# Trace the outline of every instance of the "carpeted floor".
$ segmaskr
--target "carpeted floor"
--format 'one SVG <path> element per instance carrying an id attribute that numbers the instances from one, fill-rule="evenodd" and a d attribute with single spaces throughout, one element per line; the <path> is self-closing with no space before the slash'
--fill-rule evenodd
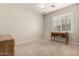
<path id="1" fill-rule="evenodd" d="M 79 46 L 68 44 L 70 45 L 65 45 L 65 43 L 57 41 L 53 41 L 51 42 L 50 40 L 46 39 L 39 39 L 41 40 L 36 40 L 22 44 L 23 45 L 17 45 L 16 48 L 16 53 L 15 51 L 17 57 L 18 56 L 79 56 Z"/>

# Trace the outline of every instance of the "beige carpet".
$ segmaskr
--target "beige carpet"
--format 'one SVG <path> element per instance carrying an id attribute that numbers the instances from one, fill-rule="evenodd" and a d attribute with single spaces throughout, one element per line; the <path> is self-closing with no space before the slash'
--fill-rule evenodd
<path id="1" fill-rule="evenodd" d="M 39 39 L 41 40 L 36 40 L 22 44 L 23 45 L 17 45 L 16 48 L 16 53 L 15 51 L 17 57 L 18 56 L 79 56 L 79 46 L 73 45 L 70 44 L 66 46 L 65 43 L 57 41 L 53 41 L 51 42 L 50 40 L 46 39 Z"/>

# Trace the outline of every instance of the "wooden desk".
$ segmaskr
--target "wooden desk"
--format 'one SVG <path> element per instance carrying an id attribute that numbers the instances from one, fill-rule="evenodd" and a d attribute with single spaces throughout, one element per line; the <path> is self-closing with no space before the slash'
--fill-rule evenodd
<path id="1" fill-rule="evenodd" d="M 51 40 L 52 42 L 52 37 L 53 35 L 55 41 L 55 37 L 58 36 L 65 38 L 66 44 L 66 46 L 69 42 L 69 34 L 66 32 L 51 32 Z"/>

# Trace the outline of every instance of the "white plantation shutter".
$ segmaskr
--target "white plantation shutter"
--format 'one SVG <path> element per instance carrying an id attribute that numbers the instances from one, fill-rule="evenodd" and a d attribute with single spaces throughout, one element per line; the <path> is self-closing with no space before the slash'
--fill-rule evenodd
<path id="1" fill-rule="evenodd" d="M 66 32 L 71 32 L 72 30 L 72 24 L 73 16 L 73 12 L 68 12 L 70 13 L 67 13 L 60 15 L 53 16 L 52 23 L 52 31 L 56 31 L 57 32 L 61 31 Z"/>

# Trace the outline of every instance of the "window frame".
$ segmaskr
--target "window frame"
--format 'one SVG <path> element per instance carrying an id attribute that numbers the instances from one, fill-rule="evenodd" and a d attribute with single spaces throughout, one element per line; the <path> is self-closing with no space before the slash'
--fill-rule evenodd
<path id="1" fill-rule="evenodd" d="M 68 13 L 58 14 L 60 15 L 55 15 L 52 17 L 52 32 L 67 32 L 72 33 L 73 31 L 73 24 L 74 16 L 74 12 L 66 12 Z M 71 26 L 71 30 L 67 31 L 62 31 L 62 27 L 61 18 L 66 17 L 64 16 L 69 16 L 70 18 Z M 53 22 L 54 24 L 53 20 L 54 22 L 53 18 L 54 20 L 56 16 L 60 21 L 60 31 L 55 31 L 53 28 L 54 28 L 53 25 L 54 27 Z"/>

